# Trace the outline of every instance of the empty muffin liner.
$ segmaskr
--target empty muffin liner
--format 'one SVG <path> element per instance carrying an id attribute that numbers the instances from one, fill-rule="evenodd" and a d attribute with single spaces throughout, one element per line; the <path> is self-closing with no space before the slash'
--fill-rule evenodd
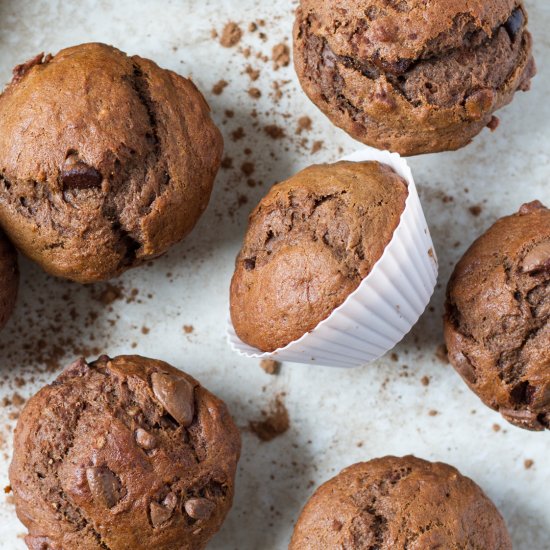
<path id="1" fill-rule="evenodd" d="M 407 181 L 409 192 L 399 224 L 379 260 L 353 293 L 314 329 L 300 338 L 273 352 L 265 353 L 244 343 L 238 338 L 230 320 L 227 335 L 231 348 L 242 356 L 253 358 L 340 367 L 356 367 L 377 359 L 393 348 L 411 329 L 426 308 L 435 288 L 438 270 L 437 258 L 411 171 L 406 161 L 397 154 L 368 147 L 341 159 L 349 161 L 378 161 L 390 166 Z"/>

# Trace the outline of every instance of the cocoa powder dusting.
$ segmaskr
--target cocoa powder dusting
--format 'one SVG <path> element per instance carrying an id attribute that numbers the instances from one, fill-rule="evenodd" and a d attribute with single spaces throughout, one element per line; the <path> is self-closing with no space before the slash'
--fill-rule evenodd
<path id="1" fill-rule="evenodd" d="M 221 95 L 226 87 L 230 84 L 226 81 L 222 79 L 223 80 L 219 80 L 216 84 L 215 83 L 212 89 L 212 93 L 215 95 Z"/>
<path id="2" fill-rule="evenodd" d="M 290 428 L 290 421 L 288 413 L 283 401 L 282 395 L 278 395 L 272 403 L 267 411 L 262 411 L 263 419 L 255 421 L 250 421 L 249 425 L 250 429 L 261 441 L 268 442 L 285 433 Z"/>

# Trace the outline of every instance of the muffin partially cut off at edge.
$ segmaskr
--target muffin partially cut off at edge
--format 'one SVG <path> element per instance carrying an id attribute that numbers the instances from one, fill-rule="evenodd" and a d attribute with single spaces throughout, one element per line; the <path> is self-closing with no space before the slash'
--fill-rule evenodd
<path id="1" fill-rule="evenodd" d="M 550 429 L 550 213 L 538 200 L 522 206 L 518 213 L 500 219 L 473 243 L 458 263 L 448 283 L 444 327 L 450 361 L 471 389 L 490 407 L 500 412 L 506 420 L 517 426 L 532 430 Z"/>
<path id="2" fill-rule="evenodd" d="M 317 489 L 300 514 L 288 550 L 322 550 L 340 548 L 351 550 L 377 549 L 382 550 L 442 548 L 446 550 L 512 550 L 512 544 L 505 523 L 493 503 L 472 480 L 460 474 L 454 467 L 438 462 L 433 463 L 410 456 L 400 458 L 389 456 L 350 466 Z"/>
<path id="3" fill-rule="evenodd" d="M 498 122 L 493 116 L 495 111 L 510 102 L 516 90 L 528 90 L 530 81 L 536 72 L 532 52 L 532 40 L 527 28 L 527 15 L 523 2 L 512 0 L 476 0 L 472 2 L 461 0 L 444 0 L 428 3 L 409 0 L 393 3 L 371 0 L 341 2 L 334 0 L 302 0 L 297 12 L 294 33 L 294 58 L 297 73 L 305 93 L 332 121 L 356 139 L 372 146 L 411 155 L 457 149 L 466 145 L 488 124 L 494 129 Z"/>

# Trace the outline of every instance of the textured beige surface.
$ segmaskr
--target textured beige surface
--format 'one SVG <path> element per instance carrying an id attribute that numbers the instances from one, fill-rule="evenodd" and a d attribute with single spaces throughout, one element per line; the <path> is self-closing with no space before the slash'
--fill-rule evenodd
<path id="1" fill-rule="evenodd" d="M 434 357 L 442 338 L 441 322 L 443 290 L 452 266 L 473 239 L 501 215 L 515 211 L 520 204 L 537 198 L 550 204 L 549 104 L 550 74 L 550 4 L 542 0 L 527 1 L 539 70 L 530 94 L 521 94 L 500 113 L 502 123 L 494 135 L 485 130 L 475 143 L 460 152 L 413 158 L 411 162 L 441 263 L 440 281 L 431 308 L 396 351 L 399 361 L 387 357 L 368 367 L 345 371 L 285 364 L 278 378 L 265 374 L 256 361 L 247 361 L 231 354 L 225 342 L 229 282 L 249 211 L 271 184 L 314 162 L 333 161 L 360 146 L 331 125 L 301 93 L 290 65 L 275 72 L 276 81 L 291 80 L 273 115 L 271 63 L 245 58 L 235 49 L 225 50 L 209 37 L 212 27 L 220 30 L 229 19 L 241 21 L 244 30 L 257 17 L 266 19 L 266 42 L 245 31 L 243 42 L 270 56 L 272 47 L 284 38 L 290 39 L 293 4 L 248 1 L 87 1 L 77 2 L 0 0 L 0 19 L 8 32 L 0 33 L 0 80 L 7 83 L 12 66 L 42 50 L 51 51 L 82 41 L 103 40 L 194 78 L 213 107 L 215 121 L 223 123 L 225 108 L 236 113 L 222 128 L 235 169 L 220 172 L 209 208 L 189 238 L 151 266 L 136 270 L 120 279 L 129 297 L 131 288 L 140 290 L 136 299 L 114 301 L 111 312 L 89 297 L 93 290 L 49 278 L 26 261 L 22 261 L 22 289 L 17 312 L 0 337 L 0 401 L 16 392 L 25 397 L 56 373 L 33 374 L 35 381 L 17 389 L 15 379 L 41 367 L 35 350 L 64 344 L 62 338 L 100 347 L 111 355 L 133 352 L 162 359 L 189 372 L 226 401 L 241 428 L 259 417 L 277 393 L 284 392 L 292 426 L 286 434 L 266 444 L 244 430 L 235 506 L 210 547 L 215 550 L 283 550 L 288 543 L 293 522 L 312 489 L 347 465 L 381 455 L 413 453 L 424 458 L 449 462 L 474 479 L 503 512 L 517 550 L 547 550 L 550 530 L 550 470 L 548 464 L 548 433 L 529 433 L 506 425 L 497 414 L 484 407 L 452 369 Z M 0 496 L 0 549 L 22 550 L 21 527 L 8 497 Z M 314 122 L 307 150 L 297 148 L 294 135 L 297 117 L 308 114 Z M 1 411 L 0 438 L 11 439 L 13 405 Z M 257 168 L 251 177 L 265 184 L 250 189 L 239 167 L 252 157 Z M 285 127 L 290 139 L 273 141 L 260 128 L 274 122 Z M 0 447 L 0 486 L 7 485 L 7 463 L 2 454 L 11 452 L 11 443 Z M 25 351 L 21 344 L 41 338 L 51 325 L 50 341 Z M 254 84 L 243 72 L 248 63 L 263 70 Z M 230 82 L 220 97 L 208 92 L 220 78 Z M 246 91 L 252 85 L 262 90 L 262 99 L 253 102 Z M 324 147 L 313 156 L 308 152 L 314 140 L 324 140 Z M 236 143 L 228 136 L 240 126 L 246 135 Z M 253 128 L 250 110 L 257 106 L 260 129 Z M 97 311 L 98 317 L 86 327 L 90 310 Z M 71 361 L 75 353 L 70 345 L 63 362 Z M 475 217 L 468 208 L 481 205 L 481 214 Z M 248 203 L 238 208 L 239 195 L 247 195 Z M 194 325 L 193 333 L 185 334 L 183 325 Z M 431 378 L 428 387 L 420 383 L 423 375 Z M 535 461 L 530 470 L 523 467 L 526 459 Z M 63 299 L 68 292 L 73 296 L 68 307 Z M 248 158 L 242 153 L 246 146 L 253 150 Z"/>

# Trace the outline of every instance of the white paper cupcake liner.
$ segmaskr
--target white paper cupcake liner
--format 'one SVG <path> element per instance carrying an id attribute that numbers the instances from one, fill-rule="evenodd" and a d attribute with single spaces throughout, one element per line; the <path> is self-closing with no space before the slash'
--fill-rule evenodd
<path id="1" fill-rule="evenodd" d="M 270 353 L 265 353 L 244 343 L 238 338 L 230 320 L 227 333 L 230 347 L 240 355 L 252 358 L 265 359 L 339 367 L 356 367 L 377 359 L 393 348 L 408 333 L 424 311 L 433 293 L 437 279 L 438 267 L 435 251 L 411 171 L 406 161 L 397 154 L 370 148 L 366 148 L 341 159 L 354 162 L 374 160 L 389 165 L 408 182 L 408 196 L 400 222 L 382 256 L 352 294 L 313 330 L 282 348 Z"/>

